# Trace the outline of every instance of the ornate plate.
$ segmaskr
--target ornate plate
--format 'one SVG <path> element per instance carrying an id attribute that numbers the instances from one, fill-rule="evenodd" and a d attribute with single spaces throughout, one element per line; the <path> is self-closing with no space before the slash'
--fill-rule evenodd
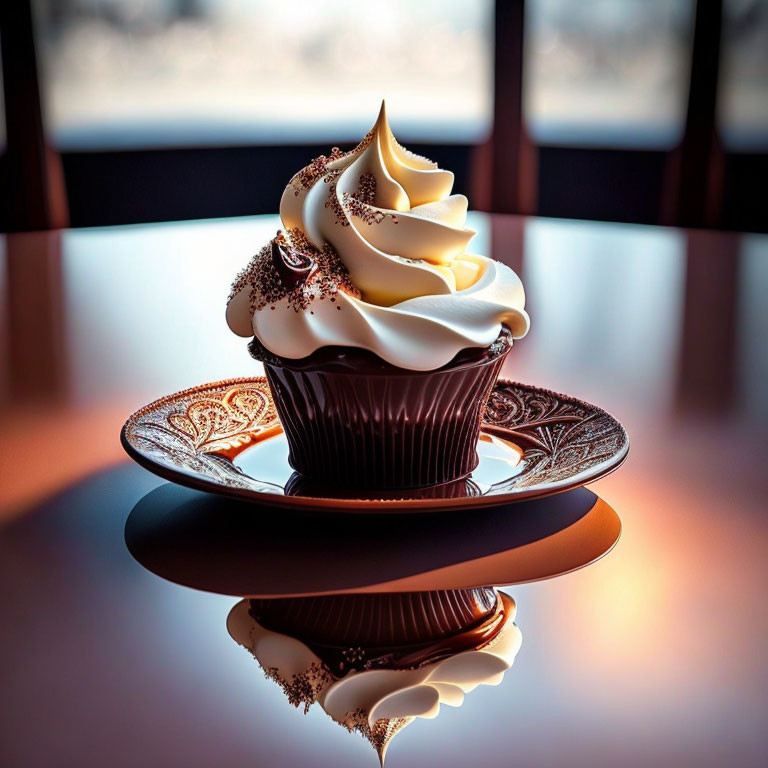
<path id="1" fill-rule="evenodd" d="M 257 377 L 206 384 L 162 398 L 135 412 L 122 427 L 121 442 L 132 459 L 161 477 L 196 489 L 247 499 L 274 506 L 324 508 L 347 512 L 416 511 L 485 506 L 560 493 L 599 479 L 620 466 L 629 449 L 628 435 L 619 422 L 601 409 L 571 397 L 500 379 L 490 398 L 478 447 L 481 462 L 469 478 L 438 486 L 413 490 L 365 494 L 361 492 L 317 488 L 289 468 L 287 447 L 265 377 Z"/>

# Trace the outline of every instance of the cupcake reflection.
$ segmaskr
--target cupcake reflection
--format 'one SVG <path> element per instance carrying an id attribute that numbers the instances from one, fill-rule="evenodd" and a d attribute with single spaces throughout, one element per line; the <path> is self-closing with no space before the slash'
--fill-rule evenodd
<path id="1" fill-rule="evenodd" d="M 517 609 L 513 598 L 491 588 L 377 595 L 347 595 L 307 598 L 240 601 L 230 612 L 227 625 L 232 638 L 252 653 L 268 677 L 279 685 L 293 705 L 307 710 L 316 702 L 337 723 L 368 738 L 382 763 L 392 737 L 416 718 L 436 718 L 441 704 L 460 707 L 466 694 L 480 685 L 498 685 L 517 654 L 523 637 L 513 620 Z"/>
<path id="2" fill-rule="evenodd" d="M 294 471 L 283 489 L 286 496 L 300 496 L 316 498 L 345 498 L 369 500 L 396 499 L 402 499 L 406 494 L 401 490 L 392 490 L 370 491 L 353 488 L 333 487 L 325 486 Z M 407 490 L 407 498 L 415 500 L 428 499 L 445 499 L 475 497 L 482 495 L 482 489 L 470 477 L 445 483 Z"/>

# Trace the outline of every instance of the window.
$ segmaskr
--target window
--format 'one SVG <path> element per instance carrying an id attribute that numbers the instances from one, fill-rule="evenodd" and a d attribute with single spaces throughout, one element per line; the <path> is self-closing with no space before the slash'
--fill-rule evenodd
<path id="1" fill-rule="evenodd" d="M 765 150 L 768 146 L 768 4 L 763 0 L 725 0 L 724 7 L 718 111 L 719 131 L 727 148 L 735 150 Z"/>
<path id="2" fill-rule="evenodd" d="M 390 0 L 380 5 L 343 0 L 293 0 L 281 3 L 263 0 L 35 0 L 48 122 L 59 147 L 87 147 L 352 141 L 369 129 L 383 96 L 387 99 L 394 128 L 403 139 L 473 142 L 484 138 L 490 127 L 492 104 L 492 0 L 422 1 Z"/>
<path id="3" fill-rule="evenodd" d="M 660 147 L 671 146 L 679 137 L 683 128 L 689 72 L 690 44 L 694 2 L 688 0 L 532 0 L 526 4 L 525 114 L 528 126 L 536 142 L 553 144 Z"/>

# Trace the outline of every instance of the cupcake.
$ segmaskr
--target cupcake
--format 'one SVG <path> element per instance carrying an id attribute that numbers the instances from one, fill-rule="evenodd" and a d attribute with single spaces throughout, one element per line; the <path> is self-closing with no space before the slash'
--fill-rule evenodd
<path id="1" fill-rule="evenodd" d="M 280 201 L 281 228 L 236 278 L 227 305 L 226 319 L 233 332 L 252 339 L 248 350 L 262 362 L 289 445 L 291 466 L 299 473 L 323 485 L 378 489 L 404 489 L 443 483 L 467 476 L 478 463 L 476 446 L 483 410 L 514 339 L 524 336 L 529 326 L 522 283 L 511 268 L 465 250 L 474 232 L 464 226 L 468 200 L 451 192 L 454 174 L 402 148 L 392 136 L 383 105 L 375 126 L 354 150 L 344 153 L 337 148 L 313 161 L 291 179 Z"/>
<path id="2" fill-rule="evenodd" d="M 233 608 L 228 619 L 229 634 L 252 654 L 268 676 L 282 688 L 291 703 L 307 712 L 315 702 L 337 723 L 366 737 L 376 750 L 382 763 L 391 738 L 416 718 L 434 718 L 442 705 L 461 706 L 465 695 L 480 685 L 497 685 L 512 664 L 521 644 L 521 633 L 513 621 L 516 609 L 513 599 L 490 588 L 375 595 L 347 595 L 307 598 L 243 601 Z"/>

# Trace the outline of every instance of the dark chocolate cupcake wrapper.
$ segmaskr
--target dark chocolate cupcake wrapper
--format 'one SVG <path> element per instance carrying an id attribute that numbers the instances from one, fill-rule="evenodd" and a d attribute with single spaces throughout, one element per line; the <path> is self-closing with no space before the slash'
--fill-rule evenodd
<path id="1" fill-rule="evenodd" d="M 296 471 L 322 485 L 382 490 L 421 487 L 449 482 L 467 476 L 478 464 L 476 449 L 481 419 L 489 396 L 509 350 L 507 345 L 500 352 L 473 362 L 429 372 L 405 372 L 401 369 L 372 375 L 352 370 L 312 368 L 265 362 L 265 371 L 290 448 L 289 462 Z"/>
<path id="2" fill-rule="evenodd" d="M 498 598 L 492 588 L 485 588 L 390 594 L 321 596 L 303 598 L 250 600 L 250 611 L 253 618 L 268 629 L 299 638 L 312 644 L 371 647 L 417 646 L 429 642 L 434 642 L 478 624 L 494 612 Z"/>

